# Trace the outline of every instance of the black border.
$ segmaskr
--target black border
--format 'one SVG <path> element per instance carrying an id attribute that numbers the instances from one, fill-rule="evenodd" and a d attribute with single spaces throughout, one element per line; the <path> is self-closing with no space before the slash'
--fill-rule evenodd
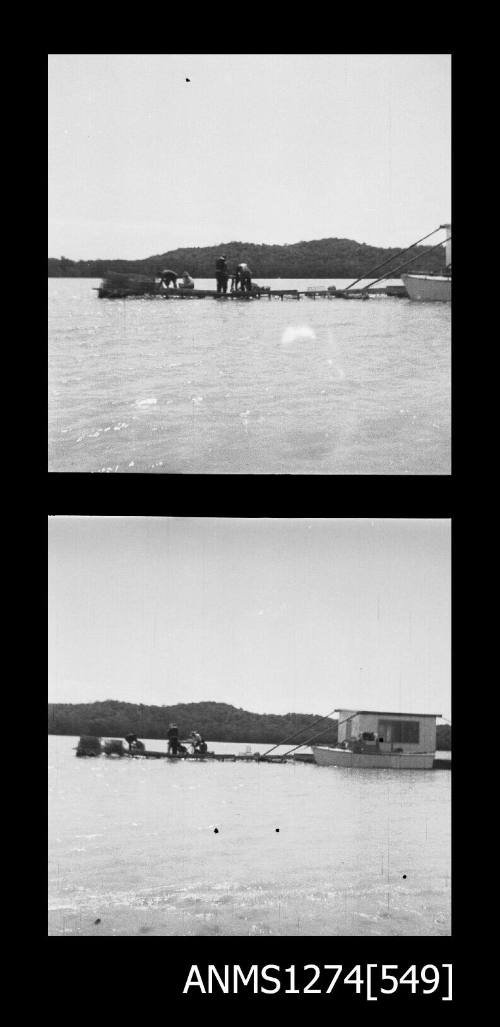
<path id="1" fill-rule="evenodd" d="M 298 516 L 372 517 L 450 517 L 452 513 L 451 479 L 443 476 L 344 476 L 242 475 L 68 474 L 54 473 L 49 476 L 49 512 L 55 514 L 98 516 L 117 515 L 166 516 L 170 515 L 287 517 Z"/>

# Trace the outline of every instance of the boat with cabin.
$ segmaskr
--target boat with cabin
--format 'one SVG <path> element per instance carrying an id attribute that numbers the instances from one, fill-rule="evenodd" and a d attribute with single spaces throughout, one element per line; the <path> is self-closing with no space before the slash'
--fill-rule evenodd
<path id="1" fill-rule="evenodd" d="M 319 765 L 350 768 L 391 769 L 433 769 L 436 749 L 436 720 L 441 714 L 413 714 L 375 711 L 338 709 L 338 741 L 336 746 L 312 745 L 315 762 Z"/>

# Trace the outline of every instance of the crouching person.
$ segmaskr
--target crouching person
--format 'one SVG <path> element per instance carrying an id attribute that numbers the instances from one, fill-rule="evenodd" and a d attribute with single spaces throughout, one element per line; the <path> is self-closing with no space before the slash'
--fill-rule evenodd
<path id="1" fill-rule="evenodd" d="M 194 289 L 195 285 L 194 281 L 187 271 L 184 271 L 183 274 L 178 281 L 178 288 L 182 290 L 189 290 Z"/>

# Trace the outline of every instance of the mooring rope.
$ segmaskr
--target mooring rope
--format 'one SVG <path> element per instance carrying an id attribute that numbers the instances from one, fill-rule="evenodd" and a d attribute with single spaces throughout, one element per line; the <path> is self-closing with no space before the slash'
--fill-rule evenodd
<path id="1" fill-rule="evenodd" d="M 402 255 L 432 236 L 444 226 L 440 226 L 432 232 L 418 240 L 410 246 L 391 257 L 388 258 L 380 264 L 371 269 L 370 271 L 347 286 L 344 291 L 346 292 L 361 281 L 370 277 L 372 274 L 392 261 L 397 259 Z M 378 281 L 382 279 L 377 279 Z"/>
<path id="2" fill-rule="evenodd" d="M 287 743 L 297 737 L 301 733 L 309 729 L 313 726 L 329 718 L 335 711 L 335 708 L 327 715 L 317 719 L 310 724 L 304 726 L 294 733 L 273 746 L 264 753 L 262 754 L 261 759 L 266 756 L 279 746 Z M 294 748 L 298 748 L 309 743 L 305 742 L 302 742 Z"/>
<path id="3" fill-rule="evenodd" d="M 418 260 L 423 258 L 423 254 L 419 254 L 405 262 L 391 272 L 391 275 L 394 275 L 403 268 L 408 266 Z M 369 285 L 363 287 L 359 292 L 365 292 L 374 286 L 379 281 L 380 281 L 387 276 L 383 275 L 373 281 L 371 281 Z M 444 244 L 451 239 L 451 235 L 445 240 L 429 248 L 427 252 L 431 252 Z"/>
<path id="4" fill-rule="evenodd" d="M 302 742 L 294 747 L 290 750 L 283 754 L 283 758 L 288 756 L 297 749 L 303 746 L 307 746 L 315 739 L 320 737 L 326 733 L 330 729 L 326 727 L 324 730 L 311 736 L 307 741 Z"/>

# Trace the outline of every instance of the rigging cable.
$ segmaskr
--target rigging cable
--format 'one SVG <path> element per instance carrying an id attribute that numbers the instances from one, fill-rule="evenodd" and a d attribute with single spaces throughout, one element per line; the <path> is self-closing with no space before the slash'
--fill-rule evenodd
<path id="1" fill-rule="evenodd" d="M 402 255 L 432 236 L 444 226 L 440 226 L 432 232 L 418 240 L 410 246 L 385 260 L 380 264 L 371 269 L 368 273 L 357 279 L 349 285 L 348 285 L 344 291 L 347 291 L 364 279 L 371 277 L 371 274 L 383 267 L 392 261 L 397 259 Z"/>
<path id="2" fill-rule="evenodd" d="M 403 268 L 408 266 L 417 260 L 422 258 L 423 254 L 419 254 L 400 265 L 391 273 L 394 275 Z M 379 281 L 380 281 L 387 276 L 383 275 L 373 281 L 368 285 L 362 288 L 360 292 L 365 292 L 374 286 Z M 427 251 L 429 253 L 438 248 L 451 239 L 451 235 L 445 240 L 429 248 Z"/>
<path id="3" fill-rule="evenodd" d="M 330 728 L 326 728 L 320 732 L 315 734 L 309 738 L 306 742 L 303 742 L 293 748 L 284 754 L 283 753 L 283 758 L 289 755 L 297 749 L 303 746 L 309 745 L 310 742 L 320 737 L 326 733 Z"/>
<path id="4" fill-rule="evenodd" d="M 286 744 L 295 738 L 304 731 L 309 729 L 313 726 L 329 718 L 335 711 L 335 708 L 327 715 L 317 719 L 310 724 L 304 726 L 290 736 L 284 738 L 281 742 L 276 744 L 262 754 L 261 759 L 266 756 L 280 745 Z M 307 744 L 306 742 L 301 742 L 296 748 L 300 747 Z"/>

